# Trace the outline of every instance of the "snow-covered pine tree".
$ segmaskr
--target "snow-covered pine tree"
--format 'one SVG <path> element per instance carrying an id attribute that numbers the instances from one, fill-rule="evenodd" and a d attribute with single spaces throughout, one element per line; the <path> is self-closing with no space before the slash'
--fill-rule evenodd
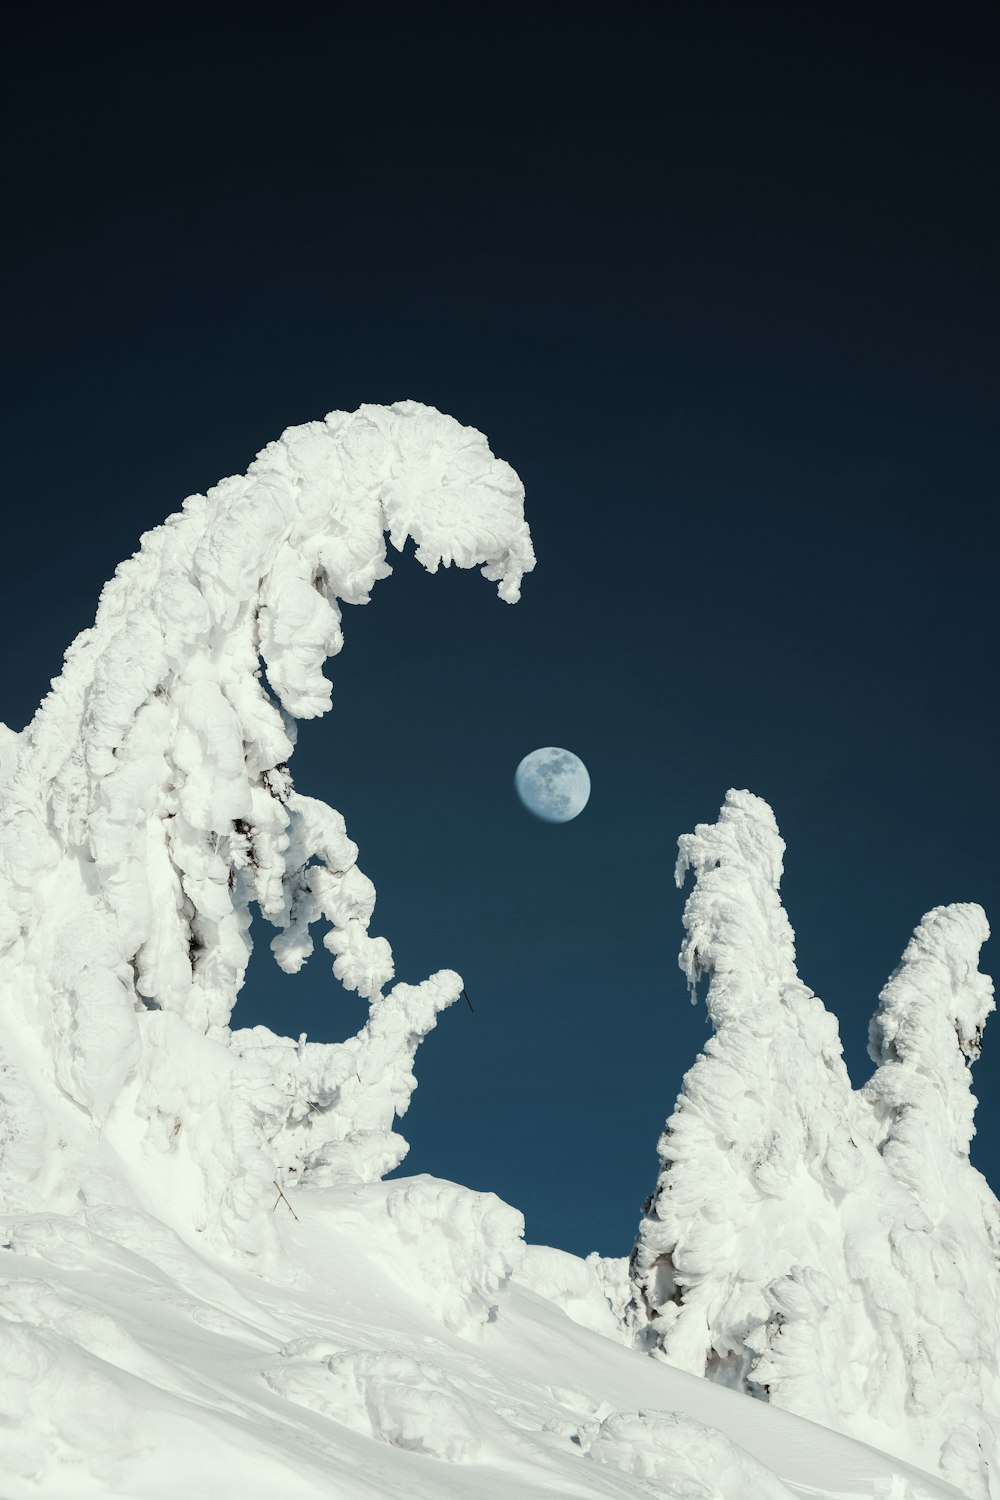
<path id="1" fill-rule="evenodd" d="M 0 727 L 0 1206 L 15 1210 L 78 1211 L 81 1203 L 136 1203 L 225 1247 L 257 1252 L 271 1243 L 275 1177 L 373 1180 L 400 1160 L 407 1146 L 391 1127 L 411 1098 L 414 1049 L 463 986 L 452 970 L 383 993 L 395 972 L 389 943 L 368 933 L 376 895 L 338 811 L 296 792 L 288 769 L 297 718 L 323 715 L 332 703 L 323 663 L 342 648 L 342 603 L 364 604 L 376 582 L 389 574 L 385 535 L 398 550 L 412 536 L 422 566 L 478 566 L 510 603 L 533 559 L 519 478 L 478 433 L 428 407 L 406 401 L 390 408 L 369 406 L 290 429 L 258 455 L 246 474 L 224 480 L 151 532 L 103 590 L 95 624 L 74 641 L 49 695 L 21 735 Z M 279 931 L 272 948 L 283 969 L 297 971 L 312 949 L 311 925 L 322 918 L 336 978 L 371 1002 L 369 1023 L 343 1045 L 315 1044 L 228 1025 L 250 954 L 251 905 Z"/>
<path id="2" fill-rule="evenodd" d="M 979 1056 L 985 1022 L 995 1006 L 992 981 L 978 970 L 980 947 L 990 934 L 984 912 L 975 904 L 956 904 L 929 911 L 915 930 L 898 967 L 883 990 L 870 1025 L 869 1053 L 878 1067 L 861 1094 L 872 1111 L 871 1132 L 889 1174 L 905 1191 L 903 1206 L 896 1195 L 885 1195 L 883 1227 L 888 1264 L 880 1276 L 868 1276 L 867 1296 L 879 1341 L 878 1375 L 884 1403 L 903 1413 L 913 1441 L 935 1446 L 941 1472 L 966 1495 L 1000 1494 L 1000 1473 L 989 1488 L 1000 1426 L 1000 1206 L 982 1175 L 968 1161 L 976 1102 L 971 1091 L 971 1066 Z"/>
<path id="3" fill-rule="evenodd" d="M 689 1073 L 659 1143 L 660 1170 L 655 1191 L 646 1205 L 631 1263 L 633 1294 L 630 1315 L 639 1344 L 686 1369 L 746 1391 L 756 1390 L 757 1337 L 772 1315 L 766 1288 L 798 1266 L 810 1266 L 818 1297 L 829 1298 L 845 1278 L 836 1229 L 836 1197 L 861 1178 L 865 1167 L 852 1138 L 852 1096 L 835 1020 L 797 976 L 793 933 L 778 896 L 784 847 L 769 805 L 746 791 L 729 791 L 717 824 L 703 825 L 679 840 L 678 884 L 691 869 L 696 879 L 683 916 L 686 934 L 679 961 L 692 989 L 707 979 L 706 1002 L 714 1033 Z M 817 1384 L 808 1414 L 826 1421 L 831 1396 Z"/>
<path id="4" fill-rule="evenodd" d="M 947 1478 L 972 1500 L 996 1500 L 989 1474 L 997 1468 L 1000 1205 L 967 1158 L 974 1110 L 968 1075 L 993 1003 L 991 982 L 977 971 L 979 947 L 989 932 L 981 909 L 967 904 L 936 909 L 923 919 L 880 999 L 869 1035 L 877 1072 L 861 1092 L 852 1092 L 841 1058 L 836 1024 L 796 975 L 792 933 L 778 896 L 783 846 L 768 805 L 745 792 L 730 792 L 717 822 L 680 839 L 679 880 L 692 868 L 697 881 L 686 906 L 681 965 L 693 987 L 703 975 L 714 1034 L 688 1075 L 659 1145 L 661 1173 L 643 1216 L 631 1262 L 632 1300 L 627 1315 L 638 1343 L 659 1357 L 880 1446 Z"/>

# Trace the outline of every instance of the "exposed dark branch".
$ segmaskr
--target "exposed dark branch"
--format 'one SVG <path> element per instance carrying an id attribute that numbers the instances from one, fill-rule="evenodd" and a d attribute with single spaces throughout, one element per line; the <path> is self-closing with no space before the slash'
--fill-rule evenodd
<path id="1" fill-rule="evenodd" d="M 289 1210 L 296 1222 L 300 1222 L 299 1217 L 285 1195 L 278 1181 L 275 1179 L 272 1184 L 277 1188 L 278 1196 L 272 1208 L 272 1214 L 276 1210 L 279 1201 L 284 1201 Z"/>

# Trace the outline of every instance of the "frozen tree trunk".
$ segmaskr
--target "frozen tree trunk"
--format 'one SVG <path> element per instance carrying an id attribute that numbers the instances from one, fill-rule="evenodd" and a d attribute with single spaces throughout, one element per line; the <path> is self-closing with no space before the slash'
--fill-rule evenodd
<path id="1" fill-rule="evenodd" d="M 147 535 L 102 592 L 96 623 L 73 643 L 51 692 L 22 735 L 0 726 L 0 1155 L 0 1189 L 8 1206 L 56 1208 L 90 1202 L 136 1202 L 228 1246 L 257 1252 L 269 1243 L 274 1180 L 372 1179 L 398 1163 L 407 1147 L 391 1126 L 408 1105 L 416 1046 L 463 987 L 451 970 L 384 992 L 394 973 L 390 944 L 368 932 L 376 895 L 338 811 L 295 791 L 288 769 L 297 719 L 324 714 L 332 702 L 323 662 L 342 648 L 342 603 L 365 604 L 375 583 L 389 574 L 385 536 L 399 550 L 411 536 L 423 566 L 478 566 L 510 603 L 533 559 L 519 479 L 478 434 L 432 409 L 408 402 L 292 427 L 260 453 L 245 475 L 226 479 Z M 229 1028 L 250 953 L 249 929 L 252 905 L 277 929 L 274 957 L 293 973 L 312 951 L 311 926 L 323 919 L 335 977 L 370 1001 L 371 1017 L 355 1038 L 331 1047 Z"/>
<path id="2" fill-rule="evenodd" d="M 853 1093 L 843 1064 L 835 1021 L 797 977 L 792 933 L 778 896 L 783 848 L 770 808 L 747 792 L 730 792 L 717 822 L 679 840 L 678 879 L 693 869 L 696 884 L 686 905 L 680 963 L 693 989 L 704 976 L 713 1035 L 688 1075 L 659 1144 L 660 1176 L 644 1211 L 631 1261 L 632 1300 L 627 1315 L 637 1344 L 672 1363 L 872 1442 L 946 1476 L 970 1497 L 987 1497 L 997 1446 L 998 1275 L 1000 1219 L 993 1194 L 967 1161 L 973 1110 L 968 1071 L 993 1004 L 991 983 L 976 968 L 987 923 L 977 906 L 942 907 L 925 917 L 885 990 L 871 1028 L 871 1051 L 879 1067 L 864 1091 Z"/>

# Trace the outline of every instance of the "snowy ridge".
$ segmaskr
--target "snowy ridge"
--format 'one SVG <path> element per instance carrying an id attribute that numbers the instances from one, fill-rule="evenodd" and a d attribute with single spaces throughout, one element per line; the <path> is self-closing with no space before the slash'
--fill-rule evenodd
<path id="1" fill-rule="evenodd" d="M 3 1193 L 18 1207 L 52 1206 L 53 1194 L 128 1201 L 139 1191 L 177 1224 L 259 1254 L 272 1239 L 269 1209 L 276 1175 L 311 1181 L 377 1180 L 407 1149 L 391 1124 L 409 1103 L 415 1047 L 462 988 L 452 971 L 382 994 L 394 975 L 390 945 L 367 931 L 376 899 L 339 812 L 295 791 L 286 765 L 294 745 L 294 720 L 327 712 L 332 688 L 320 669 L 342 647 L 342 603 L 365 603 L 375 582 L 389 574 L 385 532 L 398 549 L 412 536 L 422 565 L 479 566 L 510 603 L 533 560 L 519 479 L 479 434 L 429 408 L 403 402 L 292 428 L 259 454 L 246 475 L 224 480 L 151 532 L 103 591 L 95 625 L 69 647 L 63 672 L 23 735 L 3 734 L 0 831 L 0 985 L 17 1021 L 0 1040 L 4 1085 Z M 323 917 L 336 978 L 373 1004 L 368 1025 L 345 1045 L 294 1044 L 263 1029 L 231 1033 L 228 1024 L 249 957 L 250 903 L 278 929 L 273 952 L 283 969 L 297 971 L 312 950 L 311 924 Z M 58 1099 L 55 1116 L 30 1100 Z"/>
<path id="2" fill-rule="evenodd" d="M 662 1171 L 643 1216 L 631 1265 L 633 1296 L 627 1318 L 639 1345 L 691 1371 L 862 1438 L 945 1476 L 966 1496 L 988 1497 L 998 1468 L 1000 1311 L 1000 1207 L 968 1159 L 974 1106 L 969 1074 L 993 1000 L 991 980 L 978 972 L 978 954 L 989 931 L 981 909 L 970 904 L 939 908 L 923 919 L 879 1002 L 870 1035 L 877 1072 L 862 1091 L 854 1093 L 843 1063 L 836 1021 L 797 976 L 793 936 L 778 895 L 784 848 L 770 807 L 747 792 L 729 792 L 717 823 L 681 837 L 678 882 L 693 870 L 680 963 L 693 988 L 704 975 L 713 1036 L 690 1072 L 658 1146 Z"/>

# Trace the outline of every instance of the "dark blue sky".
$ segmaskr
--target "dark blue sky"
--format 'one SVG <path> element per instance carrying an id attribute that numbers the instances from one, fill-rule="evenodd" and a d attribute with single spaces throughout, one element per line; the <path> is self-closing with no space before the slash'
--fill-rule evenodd
<path id="1" fill-rule="evenodd" d="M 715 814 L 728 786 L 748 787 L 772 802 L 789 846 L 784 889 L 804 977 L 840 1017 L 852 1077 L 864 1081 L 866 1020 L 917 919 L 939 902 L 976 899 L 999 921 L 996 639 L 1000 23 L 989 6 L 668 4 L 289 8 L 90 7 L 75 21 L 41 5 L 5 43 L 5 485 L 2 718 L 21 727 L 117 562 L 188 494 L 238 470 L 284 426 L 366 401 L 425 400 L 482 429 L 522 476 L 540 564 L 512 610 L 477 575 L 424 576 L 410 557 L 347 620 L 332 717 L 304 727 L 293 767 L 300 788 L 341 808 L 380 896 L 373 928 L 393 941 L 400 978 L 459 967 L 477 1008 L 453 1008 L 418 1055 L 408 1166 L 496 1191 L 525 1211 L 531 1239 L 625 1254 L 655 1172 L 655 1137 L 707 1029 L 676 968 L 683 900 L 672 882 L 676 836 Z M 322 953 L 292 981 L 259 953 L 236 1019 L 329 1039 L 353 1031 L 364 1008 L 334 985 Z M 574 824 L 546 827 L 518 808 L 510 782 L 520 756 L 542 744 L 567 745 L 588 762 L 594 795 Z M 978 1068 L 978 1164 L 1000 1182 L 1000 1021 Z"/>

